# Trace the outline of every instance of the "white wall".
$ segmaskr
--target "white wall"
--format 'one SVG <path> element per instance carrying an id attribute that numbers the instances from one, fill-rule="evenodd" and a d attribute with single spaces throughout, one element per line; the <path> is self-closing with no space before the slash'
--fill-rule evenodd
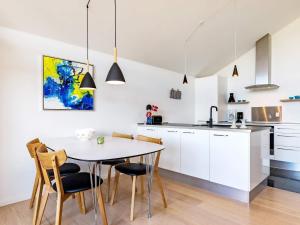
<path id="1" fill-rule="evenodd" d="M 254 84 L 255 80 L 255 48 L 250 51 L 239 58 L 236 62 L 239 72 L 239 78 L 232 78 L 231 76 L 233 69 L 233 63 L 227 66 L 214 75 L 227 76 L 228 78 L 228 93 L 233 91 L 236 95 L 236 99 L 246 99 L 250 101 L 250 105 L 231 106 L 230 104 L 227 109 L 236 109 L 239 111 L 244 111 L 247 119 L 251 120 L 251 107 L 260 106 L 273 106 L 282 105 L 283 109 L 283 122 L 300 122 L 300 103 L 281 103 L 279 99 L 288 98 L 288 96 L 300 95 L 300 17 L 299 19 L 290 24 L 272 36 L 272 83 L 279 85 L 280 89 L 269 91 L 250 92 L 243 87 Z"/>
<path id="2" fill-rule="evenodd" d="M 194 119 L 194 79 L 189 77 L 189 85 L 182 86 L 183 75 L 162 69 L 123 59 L 118 60 L 127 81 L 125 86 L 111 86 L 103 82 L 113 61 L 113 56 L 91 51 L 90 62 L 95 65 L 95 76 L 97 88 L 95 99 L 95 110 L 90 112 L 70 111 L 42 111 L 42 54 L 80 61 L 84 61 L 85 55 L 85 49 L 60 42 L 0 27 L 0 92 L 1 96 L 0 125 L 0 206 L 29 198 L 34 178 L 34 167 L 25 147 L 26 142 L 35 137 L 68 136 L 73 135 L 75 128 L 93 127 L 100 133 L 109 135 L 113 131 L 128 133 L 135 133 L 136 123 L 145 121 L 145 107 L 148 103 L 158 105 L 165 121 L 192 123 Z M 179 88 L 182 92 L 182 101 L 169 99 L 169 92 L 171 88 Z"/>

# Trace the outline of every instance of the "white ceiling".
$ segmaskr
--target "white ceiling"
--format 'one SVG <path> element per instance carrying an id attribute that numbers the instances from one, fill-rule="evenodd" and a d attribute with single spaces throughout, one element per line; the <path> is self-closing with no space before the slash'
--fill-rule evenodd
<path id="1" fill-rule="evenodd" d="M 182 73 L 184 73 L 184 41 L 201 20 L 205 20 L 205 22 L 191 39 L 188 45 L 188 65 L 189 75 L 207 76 L 215 72 L 234 60 L 233 35 L 235 18 L 237 18 L 238 56 L 244 53 L 255 45 L 255 41 L 267 33 L 273 33 L 280 29 L 300 16 L 300 0 L 237 0 L 237 14 L 234 13 L 234 0 L 118 0 L 118 38 L 119 56 Z M 0 0 L 0 26 L 5 26 L 70 43 L 76 45 L 85 46 L 85 40 L 86 0 Z M 91 0 L 90 7 L 90 48 L 112 54 L 113 42 L 113 21 L 114 17 L 113 10 L 113 0 Z"/>

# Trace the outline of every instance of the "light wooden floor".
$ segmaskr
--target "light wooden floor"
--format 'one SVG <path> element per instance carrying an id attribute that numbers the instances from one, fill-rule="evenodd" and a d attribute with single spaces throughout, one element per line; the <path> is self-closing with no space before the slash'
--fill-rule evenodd
<path id="1" fill-rule="evenodd" d="M 156 225 L 181 225 L 185 224 L 198 225 L 300 225 L 300 195 L 281 190 L 267 187 L 249 206 L 245 204 L 226 199 L 206 191 L 195 188 L 169 180 L 164 179 L 165 187 L 168 199 L 169 207 L 166 209 L 163 208 L 159 193 L 154 180 L 153 203 L 153 216 L 151 220 L 147 220 L 147 203 L 146 199 L 137 194 L 135 212 L 135 220 L 131 223 L 129 219 L 130 203 L 130 178 L 126 177 L 121 177 L 120 190 L 118 200 L 114 206 L 107 205 L 107 212 L 110 225 L 126 225 L 130 224 L 137 225 L 147 224 Z M 31 225 L 32 210 L 28 209 L 28 201 L 26 201 L 0 208 L 0 225 Z M 63 211 L 63 225 L 92 225 L 94 217 L 90 193 L 86 193 L 86 202 L 88 213 L 85 215 L 80 214 L 75 200 L 70 199 L 65 203 Z M 43 221 L 43 225 L 47 225 L 54 224 L 55 214 L 55 196 L 51 196 L 49 204 Z M 105 190 L 104 184 L 102 189 Z"/>

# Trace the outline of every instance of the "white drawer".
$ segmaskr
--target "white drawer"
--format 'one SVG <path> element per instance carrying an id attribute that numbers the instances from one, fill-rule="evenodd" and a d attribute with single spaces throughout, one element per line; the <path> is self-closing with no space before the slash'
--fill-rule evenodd
<path id="1" fill-rule="evenodd" d="M 275 133 L 285 133 L 300 134 L 300 126 L 296 125 L 292 126 L 275 126 Z"/>
<path id="2" fill-rule="evenodd" d="M 287 162 L 300 163 L 300 148 L 283 148 L 280 147 L 275 149 L 275 160 L 283 161 Z"/>
<path id="3" fill-rule="evenodd" d="M 294 134 L 280 133 L 276 133 L 274 139 L 275 147 L 281 146 L 292 147 L 300 147 L 300 134 Z"/>

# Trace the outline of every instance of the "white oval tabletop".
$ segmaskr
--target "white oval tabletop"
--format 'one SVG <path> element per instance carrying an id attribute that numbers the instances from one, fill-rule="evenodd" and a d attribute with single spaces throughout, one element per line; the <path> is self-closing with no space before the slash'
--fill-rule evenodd
<path id="1" fill-rule="evenodd" d="M 166 148 L 162 145 L 141 141 L 122 138 L 118 138 L 107 136 L 105 138 L 104 144 L 97 144 L 97 139 L 95 138 L 88 140 L 84 141 L 80 140 L 75 137 L 44 138 L 43 138 L 42 142 L 50 149 L 56 151 L 61 150 L 65 150 L 68 157 L 74 159 L 84 161 L 100 161 L 114 159 L 120 159 L 134 157 L 148 154 L 157 152 L 163 150 Z"/>

